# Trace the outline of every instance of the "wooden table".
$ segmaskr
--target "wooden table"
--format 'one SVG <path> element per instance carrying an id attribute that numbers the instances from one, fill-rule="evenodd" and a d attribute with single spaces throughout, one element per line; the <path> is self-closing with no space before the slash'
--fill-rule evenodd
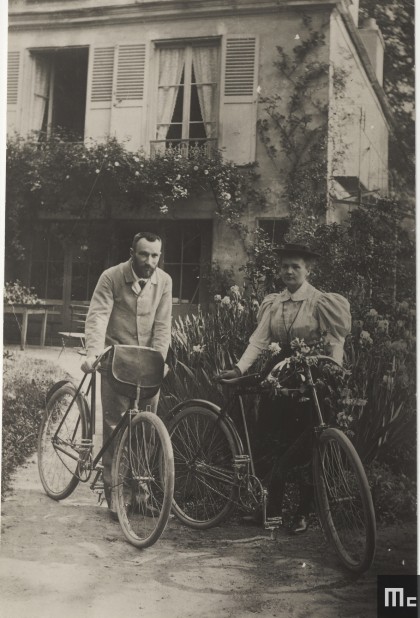
<path id="1" fill-rule="evenodd" d="M 47 325 L 48 311 L 55 307 L 51 305 L 4 305 L 4 314 L 22 315 L 21 340 L 21 350 L 25 349 L 28 324 L 28 315 L 43 315 L 40 338 L 40 345 L 45 346 L 46 329 Z"/>

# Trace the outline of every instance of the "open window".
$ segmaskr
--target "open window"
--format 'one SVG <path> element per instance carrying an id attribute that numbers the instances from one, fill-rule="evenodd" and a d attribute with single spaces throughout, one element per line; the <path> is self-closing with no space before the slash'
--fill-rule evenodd
<path id="1" fill-rule="evenodd" d="M 158 47 L 159 76 L 158 85 L 156 138 L 152 143 L 152 154 L 164 151 L 168 148 L 179 148 L 183 154 L 187 154 L 190 146 L 210 148 L 217 145 L 217 122 L 220 72 L 219 61 L 219 40 L 198 40 L 189 43 L 181 42 L 166 44 Z"/>
<path id="2" fill-rule="evenodd" d="M 40 298 L 59 300 L 63 298 L 64 266 L 64 260 L 65 254 L 63 242 L 58 234 L 59 230 L 56 224 L 52 223 L 51 224 L 45 223 L 42 228 L 36 229 L 32 237 L 29 284 Z"/>
<path id="3" fill-rule="evenodd" d="M 31 122 L 31 129 L 39 134 L 40 138 L 59 133 L 61 137 L 70 141 L 78 141 L 84 139 L 85 123 L 88 56 L 88 48 L 62 48 L 56 49 L 31 50 L 34 66 L 34 77 L 33 100 Z"/>
<path id="4" fill-rule="evenodd" d="M 290 222 L 288 218 L 284 217 L 283 218 L 273 219 L 258 219 L 258 227 L 264 231 L 267 235 L 271 245 L 279 246 L 284 244 L 285 240 L 285 236 L 288 231 L 290 226 Z"/>

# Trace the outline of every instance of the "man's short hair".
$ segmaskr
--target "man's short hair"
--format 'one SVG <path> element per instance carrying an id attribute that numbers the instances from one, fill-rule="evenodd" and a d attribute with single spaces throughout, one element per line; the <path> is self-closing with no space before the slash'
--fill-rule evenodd
<path id="1" fill-rule="evenodd" d="M 162 244 L 162 240 L 161 237 L 156 234 L 152 232 L 138 232 L 134 237 L 132 243 L 132 249 L 135 251 L 137 243 L 141 238 L 145 238 L 147 241 L 151 242 L 160 241 Z"/>

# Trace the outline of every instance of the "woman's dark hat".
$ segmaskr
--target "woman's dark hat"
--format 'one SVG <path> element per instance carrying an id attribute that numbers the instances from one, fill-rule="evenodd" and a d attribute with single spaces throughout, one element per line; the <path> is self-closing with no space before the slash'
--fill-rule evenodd
<path id="1" fill-rule="evenodd" d="M 318 258 L 322 256 L 318 253 L 313 251 L 306 245 L 294 243 L 288 243 L 283 245 L 278 248 L 278 253 L 283 256 L 288 254 L 297 255 L 304 257 Z"/>

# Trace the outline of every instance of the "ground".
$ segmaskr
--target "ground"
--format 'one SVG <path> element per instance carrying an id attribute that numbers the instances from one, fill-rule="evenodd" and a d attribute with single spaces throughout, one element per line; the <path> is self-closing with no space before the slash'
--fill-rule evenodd
<path id="1" fill-rule="evenodd" d="M 106 509 L 99 505 L 87 485 L 80 485 L 69 498 L 61 502 L 55 502 L 46 496 L 39 480 L 35 455 L 15 475 L 13 490 L 2 505 L 2 543 L 0 555 L 1 617 L 8 618 L 164 618 L 247 618 L 251 616 L 299 618 L 343 618 L 361 616 L 368 618 L 376 616 L 376 574 L 416 573 L 415 523 L 379 529 L 377 554 L 372 570 L 357 579 L 345 572 L 326 543 L 319 528 L 313 528 L 298 539 L 281 530 L 273 540 L 269 533 L 257 527 L 246 527 L 235 519 L 209 531 L 194 531 L 184 527 L 172 518 L 160 540 L 151 548 L 138 550 L 126 542 L 118 523 L 111 520 Z"/>

